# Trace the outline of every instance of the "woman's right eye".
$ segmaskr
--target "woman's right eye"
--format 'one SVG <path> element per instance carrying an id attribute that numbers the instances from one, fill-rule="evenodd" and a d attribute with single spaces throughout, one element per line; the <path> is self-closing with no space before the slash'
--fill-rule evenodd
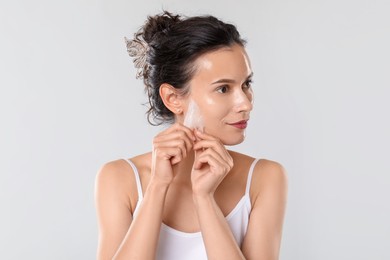
<path id="1" fill-rule="evenodd" d="M 228 90 L 228 86 L 226 85 L 222 85 L 224 86 L 221 86 L 216 90 L 221 93 L 226 93 Z"/>

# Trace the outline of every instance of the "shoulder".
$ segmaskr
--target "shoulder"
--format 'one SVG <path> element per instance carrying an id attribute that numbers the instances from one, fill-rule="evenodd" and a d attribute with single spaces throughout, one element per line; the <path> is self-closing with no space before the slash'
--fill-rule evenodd
<path id="1" fill-rule="evenodd" d="M 117 159 L 103 164 L 99 169 L 96 176 L 95 183 L 95 194 L 96 200 L 115 200 L 116 202 L 124 204 L 132 211 L 134 210 L 134 206 L 138 198 L 137 192 L 137 188 L 133 169 L 128 162 L 124 159 Z M 129 159 L 135 164 L 137 169 L 142 168 L 144 163 L 143 162 L 146 155 L 140 155 Z"/>
<path id="2" fill-rule="evenodd" d="M 266 159 L 259 159 L 254 169 L 254 171 L 257 175 L 261 175 L 262 178 L 277 178 L 281 180 L 286 180 L 287 178 L 287 172 L 283 165 L 278 162 Z"/>
<path id="3" fill-rule="evenodd" d="M 272 180 L 283 183 L 287 181 L 287 172 L 283 165 L 275 161 L 270 160 L 266 159 L 258 159 L 253 169 L 253 174 L 257 180 L 258 178 L 263 182 L 273 181 Z M 249 168 L 256 159 L 254 157 L 244 154 L 229 150 L 228 151 L 232 157 L 234 161 L 235 166 L 239 167 L 242 166 Z"/>
<path id="4" fill-rule="evenodd" d="M 104 186 L 111 185 L 109 186 L 115 185 L 115 186 L 121 183 L 129 177 L 129 169 L 131 169 L 130 165 L 123 159 L 119 159 L 117 160 L 111 161 L 104 164 L 100 167 L 97 173 L 96 178 L 96 182 L 97 184 L 106 185 Z"/>
<path id="5" fill-rule="evenodd" d="M 257 199 L 261 196 L 263 198 L 269 196 L 276 199 L 280 199 L 284 201 L 287 195 L 288 183 L 288 177 L 287 172 L 283 165 L 278 162 L 266 159 L 259 159 L 255 166 L 253 170 L 253 174 L 251 186 L 251 196 L 254 200 L 253 199 L 253 204 L 255 204 Z"/>
<path id="6" fill-rule="evenodd" d="M 133 157 L 129 159 L 119 159 L 108 162 L 102 165 L 98 171 L 96 179 L 100 181 L 119 183 L 128 179 L 134 176 L 134 170 L 126 160 L 130 160 L 135 166 L 138 170 L 150 166 L 148 158 L 150 157 L 149 152 L 148 154 L 144 154 Z"/>
<path id="7" fill-rule="evenodd" d="M 130 194 L 129 193 L 129 188 L 132 181 L 130 177 L 129 171 L 131 171 L 127 162 L 123 159 L 120 159 L 112 161 L 103 164 L 99 169 L 96 176 L 95 183 L 95 196 L 97 201 L 101 200 L 106 201 L 110 199 L 114 199 L 119 202 L 119 199 L 124 202 L 129 202 L 128 198 Z M 130 204 L 126 205 L 130 208 Z"/>

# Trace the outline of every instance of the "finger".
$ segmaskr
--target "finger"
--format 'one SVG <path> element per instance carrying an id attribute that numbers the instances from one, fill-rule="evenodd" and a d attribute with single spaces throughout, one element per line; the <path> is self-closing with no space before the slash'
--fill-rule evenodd
<path id="1" fill-rule="evenodd" d="M 196 139 L 196 138 L 192 130 L 189 128 L 180 123 L 176 123 L 171 127 L 172 129 L 172 131 L 181 131 L 185 132 L 185 133 L 188 137 L 191 140 L 195 141 Z"/>
<path id="2" fill-rule="evenodd" d="M 185 139 L 187 143 L 187 147 L 189 150 L 192 149 L 192 145 L 196 139 L 195 135 L 192 130 L 185 126 L 179 123 L 177 123 L 171 126 L 166 132 L 162 133 L 163 137 L 165 135 L 169 135 L 174 133 L 182 135 L 181 137 Z"/>
<path id="3" fill-rule="evenodd" d="M 179 126 L 177 127 L 180 127 L 187 135 L 191 140 L 195 141 L 196 139 L 196 137 L 192 129 L 189 128 L 179 123 L 178 124 Z"/>
<path id="4" fill-rule="evenodd" d="M 227 163 L 223 161 L 220 160 L 216 154 L 207 153 L 207 154 L 202 153 L 198 158 L 198 159 L 194 165 L 194 169 L 197 170 L 201 169 L 202 165 L 204 164 L 208 164 L 214 173 L 216 174 L 225 176 L 230 170 L 231 169 Z"/>
<path id="5" fill-rule="evenodd" d="M 170 139 L 163 141 L 160 140 L 155 142 L 154 145 L 155 148 L 175 148 L 180 149 L 180 151 L 183 157 L 186 157 L 188 152 L 187 151 L 191 148 L 187 148 L 186 145 L 186 141 L 182 139 L 178 139 L 177 138 L 173 139 Z"/>
<path id="6" fill-rule="evenodd" d="M 191 140 L 195 140 L 195 135 L 192 130 L 185 126 L 179 123 L 175 123 L 170 127 L 159 133 L 157 136 L 162 136 L 167 135 L 178 132 L 184 132 L 189 139 Z"/>
<path id="7" fill-rule="evenodd" d="M 191 129 L 179 123 L 175 123 L 168 128 L 159 133 L 157 136 L 161 136 L 169 134 L 180 131 L 184 131 L 186 135 L 187 135 L 189 139 L 195 141 L 196 139 L 194 134 Z"/>
<path id="8" fill-rule="evenodd" d="M 181 145 L 181 143 L 186 151 L 190 151 L 192 149 L 193 145 L 193 141 L 189 139 L 187 135 L 182 131 L 174 132 L 169 134 L 158 136 L 155 137 L 154 144 L 160 143 L 164 143 L 164 145 L 169 145 L 169 143 L 170 141 L 172 145 Z"/>
<path id="9" fill-rule="evenodd" d="M 229 163 L 223 158 L 222 159 L 221 155 L 214 150 L 212 149 L 207 149 L 207 150 L 200 152 L 199 153 L 197 157 L 195 159 L 194 167 L 195 169 L 199 169 L 201 168 L 203 164 L 208 164 L 213 167 L 220 167 L 222 166 L 224 168 L 229 167 Z"/>
<path id="10" fill-rule="evenodd" d="M 233 159 L 230 154 L 224 146 L 220 142 L 216 141 L 211 141 L 203 140 L 196 143 L 195 144 L 193 149 L 196 151 L 197 150 L 205 151 L 209 149 L 212 149 L 219 153 L 222 158 L 227 162 L 230 167 L 233 167 L 234 163 L 233 164 Z"/>
<path id="11" fill-rule="evenodd" d="M 195 134 L 197 138 L 198 141 L 196 147 L 193 148 L 195 149 L 199 149 L 213 147 L 217 149 L 217 146 L 221 147 L 223 149 L 220 151 L 224 150 L 227 152 L 226 148 L 224 146 L 220 140 L 220 139 L 217 138 L 211 135 L 205 133 L 198 130 L 195 130 Z M 210 141 L 208 142 L 201 142 L 203 141 Z M 200 147 L 203 145 L 204 145 L 204 147 Z"/>
<path id="12" fill-rule="evenodd" d="M 166 160 L 170 160 L 171 164 L 173 165 L 179 162 L 183 159 L 183 154 L 181 149 L 177 147 L 160 147 L 155 149 L 154 150 L 154 154 L 155 152 L 157 158 L 163 159 Z"/>
<path id="13" fill-rule="evenodd" d="M 219 142 L 219 139 L 203 131 L 198 130 L 200 129 L 195 129 L 194 132 L 195 135 L 198 139 L 203 140 L 218 140 Z"/>
<path id="14" fill-rule="evenodd" d="M 199 157 L 201 152 L 202 151 L 196 150 L 193 152 L 195 153 L 195 157 L 194 161 L 193 168 L 198 170 L 199 169 L 201 168 L 202 164 L 203 163 L 199 163 L 198 160 Z"/>
<path id="15" fill-rule="evenodd" d="M 215 140 L 201 140 L 194 144 L 194 145 L 193 149 L 196 150 L 215 149 L 214 150 L 221 154 L 221 156 L 225 157 L 226 159 L 230 156 L 227 150 L 226 149 L 219 141 Z"/>
<path id="16" fill-rule="evenodd" d="M 178 152 L 180 153 L 178 153 L 174 156 L 171 158 L 171 164 L 174 165 L 180 162 L 184 158 L 182 153 Z"/>

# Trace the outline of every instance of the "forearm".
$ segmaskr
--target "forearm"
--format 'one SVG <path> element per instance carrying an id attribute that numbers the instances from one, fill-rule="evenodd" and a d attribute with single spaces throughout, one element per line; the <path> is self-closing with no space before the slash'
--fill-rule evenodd
<path id="1" fill-rule="evenodd" d="M 155 182 L 151 182 L 146 191 L 137 213 L 133 220 L 129 229 L 123 241 L 113 259 L 117 260 L 124 259 L 134 259 L 151 260 L 155 258 L 162 218 L 163 209 L 168 186 L 159 184 Z"/>
<path id="2" fill-rule="evenodd" d="M 196 207 L 203 239 L 205 244 L 207 255 L 209 260 L 228 259 L 245 259 L 245 258 L 235 240 L 233 235 L 223 214 L 216 202 L 213 196 L 194 196 L 194 200 Z"/>

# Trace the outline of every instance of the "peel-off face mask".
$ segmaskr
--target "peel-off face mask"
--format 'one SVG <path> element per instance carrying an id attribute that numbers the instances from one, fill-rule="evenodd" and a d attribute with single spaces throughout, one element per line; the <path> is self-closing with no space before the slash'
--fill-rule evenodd
<path id="1" fill-rule="evenodd" d="M 185 116 L 184 122 L 183 124 L 187 127 L 191 129 L 197 129 L 201 131 L 205 130 L 204 129 L 204 126 L 203 119 L 201 115 L 200 110 L 198 106 L 195 102 L 195 101 L 191 99 L 189 102 L 188 106 L 188 110 Z"/>

